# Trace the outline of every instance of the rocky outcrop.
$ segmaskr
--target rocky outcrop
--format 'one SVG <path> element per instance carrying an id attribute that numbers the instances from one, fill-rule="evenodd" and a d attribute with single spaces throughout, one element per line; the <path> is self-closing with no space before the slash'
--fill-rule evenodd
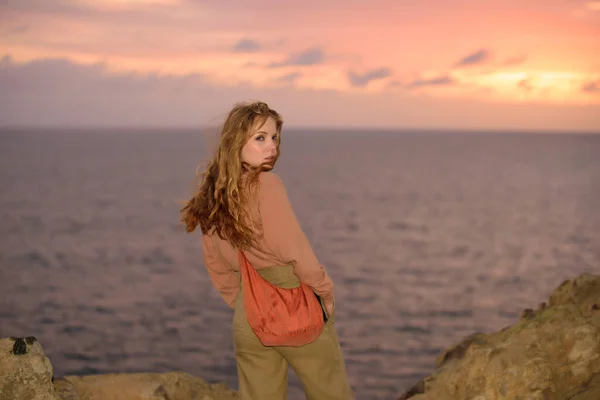
<path id="1" fill-rule="evenodd" d="M 33 337 L 25 338 L 6 338 L 0 339 L 0 400 L 60 400 L 54 389 L 52 382 L 53 370 L 50 362 L 43 352 L 42 345 Z"/>
<path id="2" fill-rule="evenodd" d="M 112 374 L 81 376 L 69 376 L 53 380 L 53 370 L 49 359 L 45 357 L 41 344 L 33 337 L 26 338 L 8 338 L 0 339 L 0 400 L 191 400 L 229 400 L 238 399 L 236 392 L 227 388 L 224 384 L 210 384 L 202 379 L 182 372 L 158 373 Z"/>
<path id="3" fill-rule="evenodd" d="M 79 377 L 73 376 L 55 380 L 54 385 L 61 400 L 189 400 L 193 399 L 204 400 L 229 400 L 238 399 L 236 392 L 227 388 L 224 384 L 210 384 L 200 378 L 181 372 L 164 373 L 104 374 Z"/>
<path id="4" fill-rule="evenodd" d="M 586 274 L 565 282 L 555 289 L 547 303 L 541 303 L 536 310 L 530 309 L 524 310 L 519 321 L 514 325 L 492 334 L 475 333 L 444 352 L 437 358 L 435 371 L 401 396 L 399 400 L 556 400 L 600 400 L 600 277 Z"/>

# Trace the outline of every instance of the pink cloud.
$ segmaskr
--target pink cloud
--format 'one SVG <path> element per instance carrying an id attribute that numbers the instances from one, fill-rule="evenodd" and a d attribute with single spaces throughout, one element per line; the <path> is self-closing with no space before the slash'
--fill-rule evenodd
<path id="1" fill-rule="evenodd" d="M 316 104 L 324 92 L 339 92 L 359 103 L 375 96 L 402 96 L 417 92 L 438 102 L 437 96 L 454 96 L 455 101 L 507 102 L 516 101 L 524 108 L 539 102 L 580 105 L 597 104 L 597 97 L 581 89 L 583 82 L 595 82 L 597 66 L 593 51 L 600 28 L 587 20 L 583 21 L 569 13 L 575 5 L 561 0 L 534 0 L 526 4 L 515 0 L 482 2 L 474 0 L 454 2 L 431 0 L 416 2 L 346 0 L 291 2 L 260 0 L 250 7 L 245 0 L 220 1 L 178 0 L 109 0 L 87 1 L 5 0 L 0 6 L 0 53 L 13 56 L 12 70 L 36 60 L 57 59 L 70 64 L 61 67 L 65 71 L 82 62 L 103 67 L 102 72 L 89 75 L 93 69 L 86 69 L 88 78 L 97 81 L 101 75 L 113 83 L 117 76 L 137 77 L 123 85 L 132 85 L 134 94 L 151 84 L 139 77 L 155 77 L 151 93 L 169 88 L 176 82 L 194 77 L 192 87 L 201 92 L 228 93 L 229 98 L 253 93 L 293 93 L 297 101 L 314 95 Z M 517 84 L 525 76 L 532 76 L 531 89 L 525 102 Z M 92 85 L 101 98 L 115 95 Z M 18 99 L 35 102 L 35 97 L 16 94 Z M 157 112 L 166 121 L 173 121 L 168 112 Z M 195 104 L 197 97 L 191 92 L 185 101 Z M 537 84 L 542 85 L 548 96 L 542 98 Z M 134 71 L 133 75 L 122 75 L 125 71 Z"/>
<path id="2" fill-rule="evenodd" d="M 124 73 L 112 73 L 103 64 L 81 65 L 60 59 L 40 60 L 25 64 L 17 64 L 6 57 L 0 62 L 0 89 L 4 95 L 0 99 L 0 125 L 119 126 L 187 126 L 197 127 L 212 124 L 237 101 L 263 99 L 286 115 L 286 126 L 323 127 L 346 126 L 379 128 L 404 127 L 474 129 L 504 129 L 508 128 L 543 129 L 600 130 L 597 117 L 600 106 L 579 107 L 575 105 L 513 104 L 464 98 L 448 99 L 414 96 L 409 93 L 378 92 L 365 97 L 357 93 L 345 93 L 329 90 L 293 89 L 287 83 L 298 78 L 298 73 L 279 76 L 285 82 L 281 86 L 261 89 L 251 85 L 219 86 L 199 74 L 179 75 Z"/>

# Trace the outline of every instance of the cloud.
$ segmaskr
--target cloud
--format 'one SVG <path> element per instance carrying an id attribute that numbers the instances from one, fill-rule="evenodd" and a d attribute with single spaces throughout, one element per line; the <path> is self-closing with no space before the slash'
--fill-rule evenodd
<path id="1" fill-rule="evenodd" d="M 241 101 L 259 99 L 264 100 L 283 114 L 287 127 L 392 127 L 494 129 L 513 128 L 599 131 L 597 116 L 600 110 L 599 104 L 584 107 L 574 104 L 559 104 L 491 102 L 455 97 L 448 99 L 412 95 L 409 91 L 384 91 L 365 95 L 331 90 L 302 89 L 283 84 L 268 88 L 242 83 L 217 85 L 203 75 L 191 74 L 182 76 L 154 73 L 114 73 L 105 64 L 79 64 L 63 59 L 46 59 L 20 64 L 6 56 L 0 60 L 0 126 L 111 126 L 163 128 L 180 127 L 198 127 L 220 123 L 232 105 Z M 449 84 L 454 81 L 450 76 L 443 75 L 432 79 L 422 79 L 412 83 L 417 86 Z M 296 79 L 299 75 L 295 72 L 283 76 L 284 79 Z"/>
<path id="2" fill-rule="evenodd" d="M 164 40 L 166 36 L 171 41 L 189 41 L 192 37 L 196 40 L 210 32 L 211 36 L 205 42 L 215 42 L 222 32 L 227 32 L 233 29 L 241 29 L 238 15 L 225 8 L 216 6 L 210 7 L 202 3 L 196 3 L 185 0 L 172 0 L 180 4 L 170 6 L 171 0 L 154 1 L 98 0 L 0 0 L 0 15 L 19 20 L 36 20 L 36 31 L 45 30 L 56 41 L 78 34 L 77 30 L 102 30 L 105 34 L 101 38 L 114 35 L 116 30 L 118 36 L 128 39 L 141 35 L 156 37 Z M 79 41 L 91 43 L 80 37 Z"/>
<path id="3" fill-rule="evenodd" d="M 167 6 L 181 6 L 185 4 L 180 0 L 128 0 L 54 0 L 50 1 L 46 0 L 4 0 L 1 6 L 9 10 L 22 11 L 37 13 L 49 13 L 57 15 L 86 14 L 99 14 L 107 11 L 111 12 L 119 12 L 127 10 L 132 10 L 137 11 L 141 9 L 155 8 L 158 9 Z"/>
<path id="4" fill-rule="evenodd" d="M 491 56 L 491 53 L 485 49 L 481 49 L 467 55 L 461 59 L 456 63 L 456 66 L 467 66 L 481 64 L 488 60 Z"/>
<path id="5" fill-rule="evenodd" d="M 89 16 L 97 13 L 96 9 L 88 4 L 66 0 L 55 0 L 51 1 L 43 0 L 5 0 L 0 3 L 0 9 L 4 9 L 6 11 L 13 11 L 37 14 L 48 14 L 56 16 L 60 15 L 77 16 Z"/>
<path id="6" fill-rule="evenodd" d="M 0 25 L 0 34 L 8 36 L 14 36 L 22 34 L 27 32 L 30 31 L 31 27 L 29 25 L 25 24 L 19 24 L 10 26 L 5 27 L 1 27 Z"/>
<path id="7" fill-rule="evenodd" d="M 589 1 L 588 3 L 587 1 L 586 7 L 588 10 L 595 11 L 600 11 L 600 1 Z"/>
<path id="8" fill-rule="evenodd" d="M 533 90 L 533 86 L 530 79 L 528 77 L 517 82 L 517 87 L 526 92 L 530 92 Z"/>
<path id="9" fill-rule="evenodd" d="M 235 52 L 253 52 L 257 51 L 261 49 L 261 46 L 255 40 L 249 39 L 242 39 L 236 43 L 233 48 L 234 53 Z"/>
<path id="10" fill-rule="evenodd" d="M 515 56 L 508 58 L 502 62 L 501 66 L 514 66 L 523 64 L 527 59 L 529 57 L 526 55 L 518 55 L 520 56 Z"/>
<path id="11" fill-rule="evenodd" d="M 453 85 L 457 83 L 455 79 L 449 75 L 445 74 L 447 75 L 442 75 L 437 77 L 426 79 L 417 79 L 408 84 L 408 88 L 414 88 L 430 86 L 448 86 Z"/>
<path id="12" fill-rule="evenodd" d="M 403 82 L 399 80 L 393 80 L 388 83 L 387 87 L 392 89 L 396 88 L 400 88 L 404 86 Z"/>
<path id="13" fill-rule="evenodd" d="M 311 48 L 301 52 L 297 54 L 292 55 L 282 62 L 270 64 L 271 67 L 298 66 L 306 66 L 322 64 L 325 59 L 324 51 L 320 48 Z"/>
<path id="14" fill-rule="evenodd" d="M 0 126 L 24 125 L 29 126 L 123 126 L 153 127 L 176 126 L 199 126 L 216 123 L 234 103 L 247 100 L 261 99 L 273 104 L 277 109 L 286 110 L 286 122 L 306 124 L 305 111 L 317 115 L 328 105 L 346 101 L 342 94 L 331 90 L 294 89 L 291 84 L 302 75 L 297 71 L 284 74 L 272 81 L 278 84 L 266 89 L 249 83 L 238 83 L 234 85 L 218 84 L 201 74 L 176 75 L 154 73 L 114 72 L 105 63 L 82 64 L 59 58 L 38 60 L 25 63 L 17 63 L 7 55 L 0 62 Z M 331 120 L 324 117 L 320 120 L 331 125 Z M 344 123 L 341 111 L 337 123 Z"/>
<path id="15" fill-rule="evenodd" d="M 280 77 L 279 80 L 283 82 L 288 82 L 290 83 L 295 81 L 303 75 L 299 72 L 291 72 Z"/>
<path id="16" fill-rule="evenodd" d="M 156 74 L 120 73 L 111 73 L 105 65 L 99 63 L 86 65 L 73 63 L 64 59 L 46 59 L 33 61 L 25 64 L 15 64 L 10 57 L 6 56 L 0 60 L 0 92 L 4 93 L 0 98 L 0 125 L 24 124 L 100 125 L 112 122 L 119 124 L 141 125 L 168 123 L 177 125 L 178 121 L 189 122 L 198 117 L 198 105 L 202 97 L 211 98 L 216 88 L 200 75 L 173 76 Z M 195 108 L 196 117 L 192 116 Z"/>
<path id="17" fill-rule="evenodd" d="M 588 93 L 599 93 L 600 91 L 600 80 L 595 80 L 597 81 L 589 81 L 584 83 L 581 88 L 582 91 Z"/>
<path id="18" fill-rule="evenodd" d="M 348 78 L 351 84 L 356 87 L 362 87 L 368 85 L 369 82 L 386 78 L 391 76 L 391 70 L 388 68 L 380 68 L 367 71 L 362 74 L 351 72 L 348 73 Z"/>

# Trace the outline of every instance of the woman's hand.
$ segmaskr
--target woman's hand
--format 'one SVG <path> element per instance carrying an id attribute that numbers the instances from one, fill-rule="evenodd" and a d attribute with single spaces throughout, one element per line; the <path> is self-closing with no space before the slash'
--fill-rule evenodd
<path id="1" fill-rule="evenodd" d="M 334 302 L 332 301 L 328 302 L 325 302 L 324 305 L 327 313 L 328 319 L 329 317 L 330 319 L 334 312 Z"/>

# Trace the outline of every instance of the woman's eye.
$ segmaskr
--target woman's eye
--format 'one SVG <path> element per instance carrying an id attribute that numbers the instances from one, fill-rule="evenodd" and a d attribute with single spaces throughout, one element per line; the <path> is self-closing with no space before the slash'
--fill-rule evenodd
<path id="1" fill-rule="evenodd" d="M 255 139 L 258 140 L 264 140 L 264 137 L 263 136 L 259 136 Z"/>

